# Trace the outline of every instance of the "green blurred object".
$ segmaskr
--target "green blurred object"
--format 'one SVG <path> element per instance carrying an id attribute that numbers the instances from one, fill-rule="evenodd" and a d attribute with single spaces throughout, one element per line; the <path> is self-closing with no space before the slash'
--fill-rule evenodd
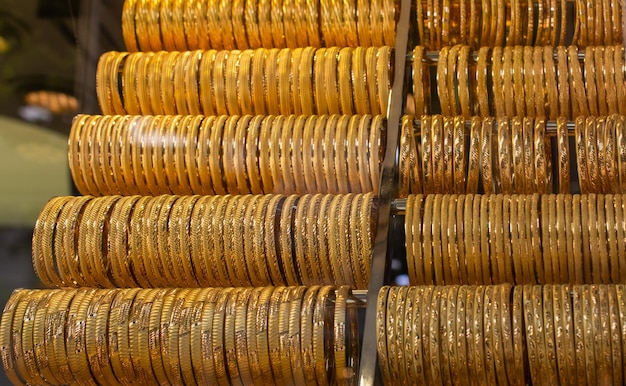
<path id="1" fill-rule="evenodd" d="M 0 117 L 0 226 L 20 226 L 33 227 L 42 208 L 52 196 L 71 195 L 71 179 L 68 166 L 67 155 L 67 137 L 44 128 L 26 123 L 12 118 Z"/>

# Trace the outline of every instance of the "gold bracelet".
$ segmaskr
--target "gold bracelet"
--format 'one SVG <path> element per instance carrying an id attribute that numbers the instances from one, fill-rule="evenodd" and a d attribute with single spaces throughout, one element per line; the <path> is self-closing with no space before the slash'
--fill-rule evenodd
<path id="1" fill-rule="evenodd" d="M 350 192 L 349 177 L 347 161 L 347 150 L 345 146 L 347 139 L 349 121 L 350 117 L 343 115 L 339 118 L 335 133 L 335 139 L 332 141 L 333 145 L 333 156 L 335 159 L 335 166 L 338 189 L 338 193 L 342 193 L 345 194 Z"/>
<path id="2" fill-rule="evenodd" d="M 455 183 L 454 176 L 454 126 L 454 121 L 452 117 L 445 117 L 443 120 L 443 127 L 441 160 L 442 164 L 442 186 L 443 188 L 442 193 L 449 194 L 454 192 Z"/>
<path id="3" fill-rule="evenodd" d="M 510 137 L 511 128 L 509 126 L 509 118 L 500 118 L 497 123 L 498 127 L 498 159 L 501 181 L 500 190 L 505 194 L 510 194 L 515 193 L 514 178 L 513 172 L 514 168 L 513 152 L 511 148 L 512 144 Z"/>
<path id="4" fill-rule="evenodd" d="M 587 174 L 589 177 L 589 193 L 602 193 L 602 176 L 601 178 L 602 169 L 599 174 L 594 172 L 599 165 L 598 148 L 597 150 L 598 143 L 597 122 L 599 118 L 591 117 L 587 117 L 585 125 L 585 142 L 587 166 Z"/>
<path id="5" fill-rule="evenodd" d="M 493 181 L 492 160 L 492 138 L 494 119 L 492 118 L 484 118 L 482 124 L 482 131 L 480 148 L 481 166 L 483 188 L 484 194 L 491 194 L 495 192 L 495 189 Z"/>
<path id="6" fill-rule="evenodd" d="M 297 48 L 292 50 L 291 51 L 291 59 L 288 65 L 289 71 L 291 75 L 288 80 L 289 86 L 289 94 L 292 111 L 293 114 L 298 116 L 303 114 L 302 98 L 300 94 L 301 85 L 299 81 L 301 77 L 300 76 L 301 63 L 308 58 L 303 57 L 304 48 Z M 308 86 L 310 91 L 310 78 Z M 309 67 L 309 74 L 311 70 L 311 67 Z"/>
<path id="7" fill-rule="evenodd" d="M 421 364 L 426 382 L 430 382 L 432 379 L 432 374 L 431 367 L 435 364 L 431 358 L 430 347 L 430 338 L 431 324 L 430 319 L 431 303 L 433 294 L 437 287 L 430 286 L 420 287 L 423 288 L 423 294 L 420 298 L 421 307 L 415 307 L 419 309 L 419 313 L 422 336 L 421 334 L 422 357 L 423 359 Z"/>
<path id="8" fill-rule="evenodd" d="M 597 212 L 597 222 L 595 226 L 597 230 L 598 242 L 599 248 L 595 252 L 600 252 L 600 260 L 602 283 L 607 284 L 612 283 L 612 279 L 613 275 L 610 271 L 611 262 L 609 259 L 607 233 L 607 227 L 602 224 L 607 224 L 606 220 L 605 195 L 599 195 L 595 198 L 597 199 L 595 211 Z"/>
<path id="9" fill-rule="evenodd" d="M 336 47 L 331 47 L 327 49 L 324 59 L 324 64 L 325 68 L 324 73 L 324 93 L 326 100 L 326 104 L 328 108 L 328 114 L 341 114 L 339 74 L 338 75 L 339 67 L 339 60 L 340 48 Z M 316 92 L 320 93 L 321 89 L 316 89 Z"/>
<path id="10" fill-rule="evenodd" d="M 433 155 L 433 188 L 435 193 L 440 194 L 444 192 L 445 184 L 444 186 L 445 177 L 443 171 L 443 163 L 444 163 L 442 151 L 443 145 L 443 117 L 440 115 L 434 115 L 432 118 L 432 133 L 431 140 Z"/>
<path id="11" fill-rule="evenodd" d="M 325 57 L 326 55 L 330 55 L 325 48 L 315 50 L 313 64 L 313 76 L 314 82 L 313 87 L 314 113 L 319 115 L 328 114 L 329 112 L 329 108 L 326 99 L 326 95 L 324 91 L 326 87 L 325 81 L 326 77 L 325 73 L 327 69 Z"/>
<path id="12" fill-rule="evenodd" d="M 524 47 L 520 46 L 513 47 L 513 61 L 511 69 L 513 77 L 513 91 L 516 115 L 522 116 L 526 114 L 526 105 L 524 98 L 525 93 L 524 90 L 525 81 L 524 62 Z"/>
<path id="13" fill-rule="evenodd" d="M 293 78 L 293 87 L 299 89 L 299 94 L 300 100 L 295 99 L 294 104 L 303 115 L 313 115 L 316 111 L 316 106 L 314 102 L 314 87 L 318 84 L 313 82 L 313 75 L 314 71 L 317 71 L 317 67 L 314 67 L 314 62 L 316 51 L 313 47 L 307 47 L 302 50 L 299 63 L 294 62 L 294 67 L 299 67 L 298 68 L 298 78 Z"/>
<path id="14" fill-rule="evenodd" d="M 569 141 L 567 123 L 566 119 L 562 117 L 558 117 L 556 122 L 557 126 L 558 165 L 559 181 L 559 194 L 569 194 L 570 174 L 569 147 Z"/>
<path id="15" fill-rule="evenodd" d="M 438 95 L 442 114 L 447 116 L 452 115 L 451 110 L 451 106 L 448 83 L 448 59 L 450 48 L 446 46 L 447 47 L 442 47 L 439 53 L 439 58 L 437 62 L 437 74 L 436 78 Z"/>
<path id="16" fill-rule="evenodd" d="M 532 65 L 533 69 L 533 94 L 535 105 L 535 117 L 544 117 L 548 116 L 548 112 L 546 110 L 546 90 L 545 73 L 544 75 L 545 68 L 543 61 L 543 49 L 539 47 L 533 47 L 533 61 Z"/>
<path id="17" fill-rule="evenodd" d="M 486 117 L 490 116 L 490 106 L 488 93 L 487 70 L 487 60 L 490 50 L 488 47 L 481 47 L 478 53 L 477 67 L 476 72 L 476 94 L 478 98 L 479 114 L 482 117 Z"/>
<path id="18" fill-rule="evenodd" d="M 617 245 L 616 247 L 618 251 L 624 246 L 624 241 L 619 238 L 624 236 L 624 213 L 622 195 L 614 195 L 614 206 L 615 218 L 617 226 L 617 234 L 616 241 Z M 618 257 L 618 261 L 620 280 L 626 275 L 626 269 L 622 269 L 626 264 L 625 258 L 620 255 Z"/>
<path id="19" fill-rule="evenodd" d="M 292 105 L 291 84 L 290 84 L 293 73 L 291 70 L 292 50 L 287 48 L 280 50 L 277 56 L 277 61 L 276 68 L 278 72 L 277 76 L 278 80 L 277 86 L 278 92 L 278 103 L 277 107 L 280 114 L 285 115 L 293 114 L 294 110 Z"/>
<path id="20" fill-rule="evenodd" d="M 338 55 L 337 72 L 339 96 L 340 105 L 342 114 L 346 115 L 350 115 L 354 114 L 355 108 L 353 101 L 353 83 L 356 79 L 352 77 L 351 68 L 354 54 L 354 50 L 350 47 L 345 47 L 340 50 Z M 363 84 L 363 89 L 365 88 Z"/>
<path id="21" fill-rule="evenodd" d="M 338 193 L 338 176 L 332 146 L 330 145 L 334 143 L 334 135 L 337 129 L 337 124 L 339 117 L 338 115 L 330 115 L 324 128 L 323 146 L 322 161 L 323 167 L 322 171 L 323 175 L 323 179 L 328 193 L 334 194 Z"/>
<path id="22" fill-rule="evenodd" d="M 623 354 L 618 351 L 621 342 L 621 338 L 617 331 L 619 324 L 618 322 L 619 318 L 618 299 L 616 286 L 607 286 L 609 317 L 610 333 L 611 340 L 610 344 L 612 348 L 611 351 L 613 367 L 613 382 L 623 382 L 623 374 L 619 370 L 619 365 L 622 361 Z"/>

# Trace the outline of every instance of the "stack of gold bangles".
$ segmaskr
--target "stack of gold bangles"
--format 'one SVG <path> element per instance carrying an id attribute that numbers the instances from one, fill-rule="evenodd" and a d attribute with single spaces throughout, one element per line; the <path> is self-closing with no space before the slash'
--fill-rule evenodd
<path id="1" fill-rule="evenodd" d="M 14 384 L 145 384 L 266 384 L 354 384 L 359 354 L 358 325 L 355 300 L 347 287 L 314 287 L 284 287 L 177 289 L 97 289 L 19 290 L 14 292 L 6 305 L 0 326 L 0 350 L 7 377 Z"/>
<path id="2" fill-rule="evenodd" d="M 315 48 L 236 50 L 203 50 L 180 52 L 107 52 L 100 57 L 96 73 L 98 101 L 104 114 L 183 115 L 241 115 L 248 114 L 259 115 L 386 114 L 391 82 L 391 46 L 378 47 Z"/>
<path id="3" fill-rule="evenodd" d="M 418 42 L 431 50 L 437 50 L 447 45 L 458 44 L 470 45 L 474 48 L 523 45 L 530 46 L 575 44 L 581 47 L 622 42 L 622 3 L 616 0 L 598 0 L 591 3 L 584 0 L 575 0 L 571 2 L 572 7 L 567 7 L 568 0 L 513 0 L 507 1 L 489 0 L 485 1 L 473 0 L 416 0 L 416 24 L 418 32 Z"/>
<path id="4" fill-rule="evenodd" d="M 87 196 L 54 198 L 45 206 L 36 224 L 33 239 L 33 261 L 36 272 L 44 283 L 51 286 L 126 287 L 195 287 L 346 284 L 354 288 L 366 289 L 369 281 L 375 214 L 374 196 L 369 194 L 287 196 L 279 195 L 189 196 L 108 196 L 97 198 Z"/>
<path id="5" fill-rule="evenodd" d="M 406 252 L 410 283 L 417 284 L 495 284 L 501 283 L 524 284 L 568 283 L 626 283 L 626 231 L 624 207 L 626 197 L 622 195 L 591 195 L 445 195 L 409 196 L 406 202 L 405 220 Z"/>
<path id="6" fill-rule="evenodd" d="M 582 193 L 626 193 L 626 116 L 614 114 L 606 117 L 580 117 L 568 124 L 564 117 L 549 122 L 542 118 L 485 118 L 473 117 L 468 122 L 461 116 L 423 116 L 416 122 L 413 116 L 403 116 L 400 146 L 400 198 L 412 193 L 487 193 L 523 194 L 536 193 L 559 193 L 566 194 L 578 190 Z M 575 139 L 574 144 L 570 144 L 570 139 Z M 547 126 L 554 123 L 552 129 Z"/>
<path id="7" fill-rule="evenodd" d="M 469 46 L 456 45 L 451 47 L 442 47 L 436 62 L 436 82 L 431 80 L 428 66 L 435 65 L 426 55 L 423 47 L 415 47 L 413 55 L 413 90 L 414 110 L 416 115 L 431 113 L 432 106 L 429 102 L 431 92 L 430 85 L 435 84 L 442 115 L 462 115 L 467 118 L 472 116 L 545 117 L 552 119 L 559 117 L 573 119 L 579 116 L 595 115 L 626 114 L 626 104 L 617 102 L 626 99 L 626 87 L 624 83 L 624 46 L 588 47 L 580 52 L 577 46 L 541 47 L 483 47 L 473 56 Z M 581 65 L 581 53 L 584 57 Z"/>
<path id="8" fill-rule="evenodd" d="M 340 2 L 331 0 L 311 1 L 275 0 L 243 1 L 213 1 L 191 0 L 176 1 L 175 6 L 164 0 L 130 0 L 125 2 L 122 15 L 122 30 L 125 44 L 129 51 L 181 51 L 212 48 L 219 49 L 278 48 L 349 46 L 349 47 L 395 45 L 396 7 L 395 0 L 366 1 L 354 0 Z"/>
<path id="9" fill-rule="evenodd" d="M 581 384 L 623 384 L 626 376 L 623 369 L 625 332 L 622 327 L 626 322 L 626 288 L 622 285 L 570 285 L 521 286 L 499 285 L 495 286 L 447 286 L 383 287 L 379 293 L 376 318 L 378 351 L 383 381 L 387 384 L 497 384 L 525 385 L 530 384 L 568 385 Z"/>
<path id="10" fill-rule="evenodd" d="M 258 194 L 281 193 L 285 194 L 378 192 L 380 163 L 383 155 L 386 123 L 382 115 L 280 116 L 101 116 L 79 115 L 74 119 L 69 140 L 69 162 L 74 182 L 81 193 L 96 196 L 115 194 L 129 195 L 190 194 Z"/>

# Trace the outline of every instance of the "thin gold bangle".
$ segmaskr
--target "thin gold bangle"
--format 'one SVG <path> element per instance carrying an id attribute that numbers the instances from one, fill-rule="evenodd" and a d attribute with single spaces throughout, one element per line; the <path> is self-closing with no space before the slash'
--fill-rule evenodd
<path id="1" fill-rule="evenodd" d="M 616 241 L 617 245 L 616 247 L 618 251 L 624 246 L 624 240 L 619 238 L 624 236 L 624 217 L 623 200 L 621 195 L 614 195 L 614 206 L 615 218 L 617 226 L 617 236 Z M 618 259 L 620 282 L 626 274 L 626 269 L 622 268 L 626 266 L 626 259 L 619 254 Z"/>
<path id="2" fill-rule="evenodd" d="M 524 48 L 521 46 L 512 47 L 513 53 L 513 61 L 511 70 L 513 74 L 513 91 L 516 114 L 514 115 L 522 116 L 526 114 L 526 104 L 524 100 L 524 80 L 525 76 L 524 69 Z"/>
<path id="3" fill-rule="evenodd" d="M 587 117 L 585 124 L 585 142 L 587 166 L 587 174 L 589 177 L 589 193 L 602 193 L 602 179 L 601 175 L 602 169 L 599 174 L 596 172 L 599 165 L 598 150 L 598 139 L 597 126 L 596 122 L 601 118 L 596 119 L 595 117 Z"/>
<path id="4" fill-rule="evenodd" d="M 453 117 L 444 117 L 443 121 L 442 152 L 441 156 L 443 165 L 442 178 L 442 184 L 443 188 L 442 193 L 449 194 L 453 193 L 455 185 L 454 174 L 454 121 Z"/>
<path id="5" fill-rule="evenodd" d="M 608 297 L 608 301 L 610 332 L 609 332 L 611 339 L 610 344 L 612 348 L 611 350 L 613 369 L 613 383 L 621 383 L 623 380 L 623 374 L 620 370 L 620 363 L 622 363 L 623 353 L 619 351 L 621 340 L 620 334 L 618 333 L 619 319 L 619 312 L 617 292 L 616 286 L 607 286 Z"/>
<path id="6" fill-rule="evenodd" d="M 448 83 L 448 65 L 449 47 L 442 47 L 439 53 L 439 59 L 437 62 L 437 76 L 436 78 L 438 95 L 442 114 L 447 116 L 451 115 L 451 107 Z"/>
<path id="7" fill-rule="evenodd" d="M 484 194 L 491 194 L 495 192 L 493 172 L 492 169 L 492 138 L 494 119 L 492 118 L 485 118 L 482 123 L 481 148 L 480 152 L 483 187 Z"/>
<path id="8" fill-rule="evenodd" d="M 446 78 L 447 76 L 448 97 L 449 115 L 458 115 L 460 112 L 458 93 L 459 93 L 458 86 L 459 82 L 457 72 L 458 71 L 456 67 L 459 54 L 460 46 L 456 45 L 451 47 L 447 55 L 447 64 L 444 63 L 447 69 Z"/>
<path id="9" fill-rule="evenodd" d="M 291 70 L 292 50 L 286 48 L 279 51 L 277 58 L 276 70 L 278 71 L 278 81 L 277 85 L 278 95 L 278 111 L 283 115 L 288 115 L 293 113 L 294 109 L 291 103 L 292 96 L 291 89 L 291 78 L 293 74 Z"/>
<path id="10" fill-rule="evenodd" d="M 476 94 L 478 98 L 479 114 L 482 117 L 490 117 L 490 106 L 488 93 L 487 70 L 487 60 L 490 53 L 490 48 L 486 47 L 481 47 L 478 53 L 476 81 Z"/>
<path id="11" fill-rule="evenodd" d="M 434 193 L 440 194 L 444 192 L 444 181 L 445 177 L 443 172 L 444 162 L 442 151 L 443 145 L 443 117 L 440 115 L 436 115 L 432 117 L 432 135 L 431 139 L 433 152 L 433 171 Z"/>
<path id="12" fill-rule="evenodd" d="M 523 48 L 523 58 L 524 90 L 526 102 L 526 114 L 530 117 L 536 117 L 534 82 L 534 52 L 534 48 L 527 46 Z"/>

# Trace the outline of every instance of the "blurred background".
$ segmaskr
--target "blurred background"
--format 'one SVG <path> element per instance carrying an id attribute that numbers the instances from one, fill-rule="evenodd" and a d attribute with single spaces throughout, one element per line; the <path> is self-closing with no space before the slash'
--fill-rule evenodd
<path id="1" fill-rule="evenodd" d="M 31 260 L 31 238 L 36 219 L 47 200 L 54 196 L 76 194 L 71 181 L 67 159 L 67 141 L 72 119 L 78 113 L 99 114 L 95 91 L 95 70 L 99 56 L 108 50 L 124 50 L 121 32 L 121 11 L 124 0 L 0 0 L 0 310 L 4 306 L 12 291 L 17 288 L 35 288 L 42 287 L 34 273 Z M 0 385 L 9 384 L 0 365 Z"/>

